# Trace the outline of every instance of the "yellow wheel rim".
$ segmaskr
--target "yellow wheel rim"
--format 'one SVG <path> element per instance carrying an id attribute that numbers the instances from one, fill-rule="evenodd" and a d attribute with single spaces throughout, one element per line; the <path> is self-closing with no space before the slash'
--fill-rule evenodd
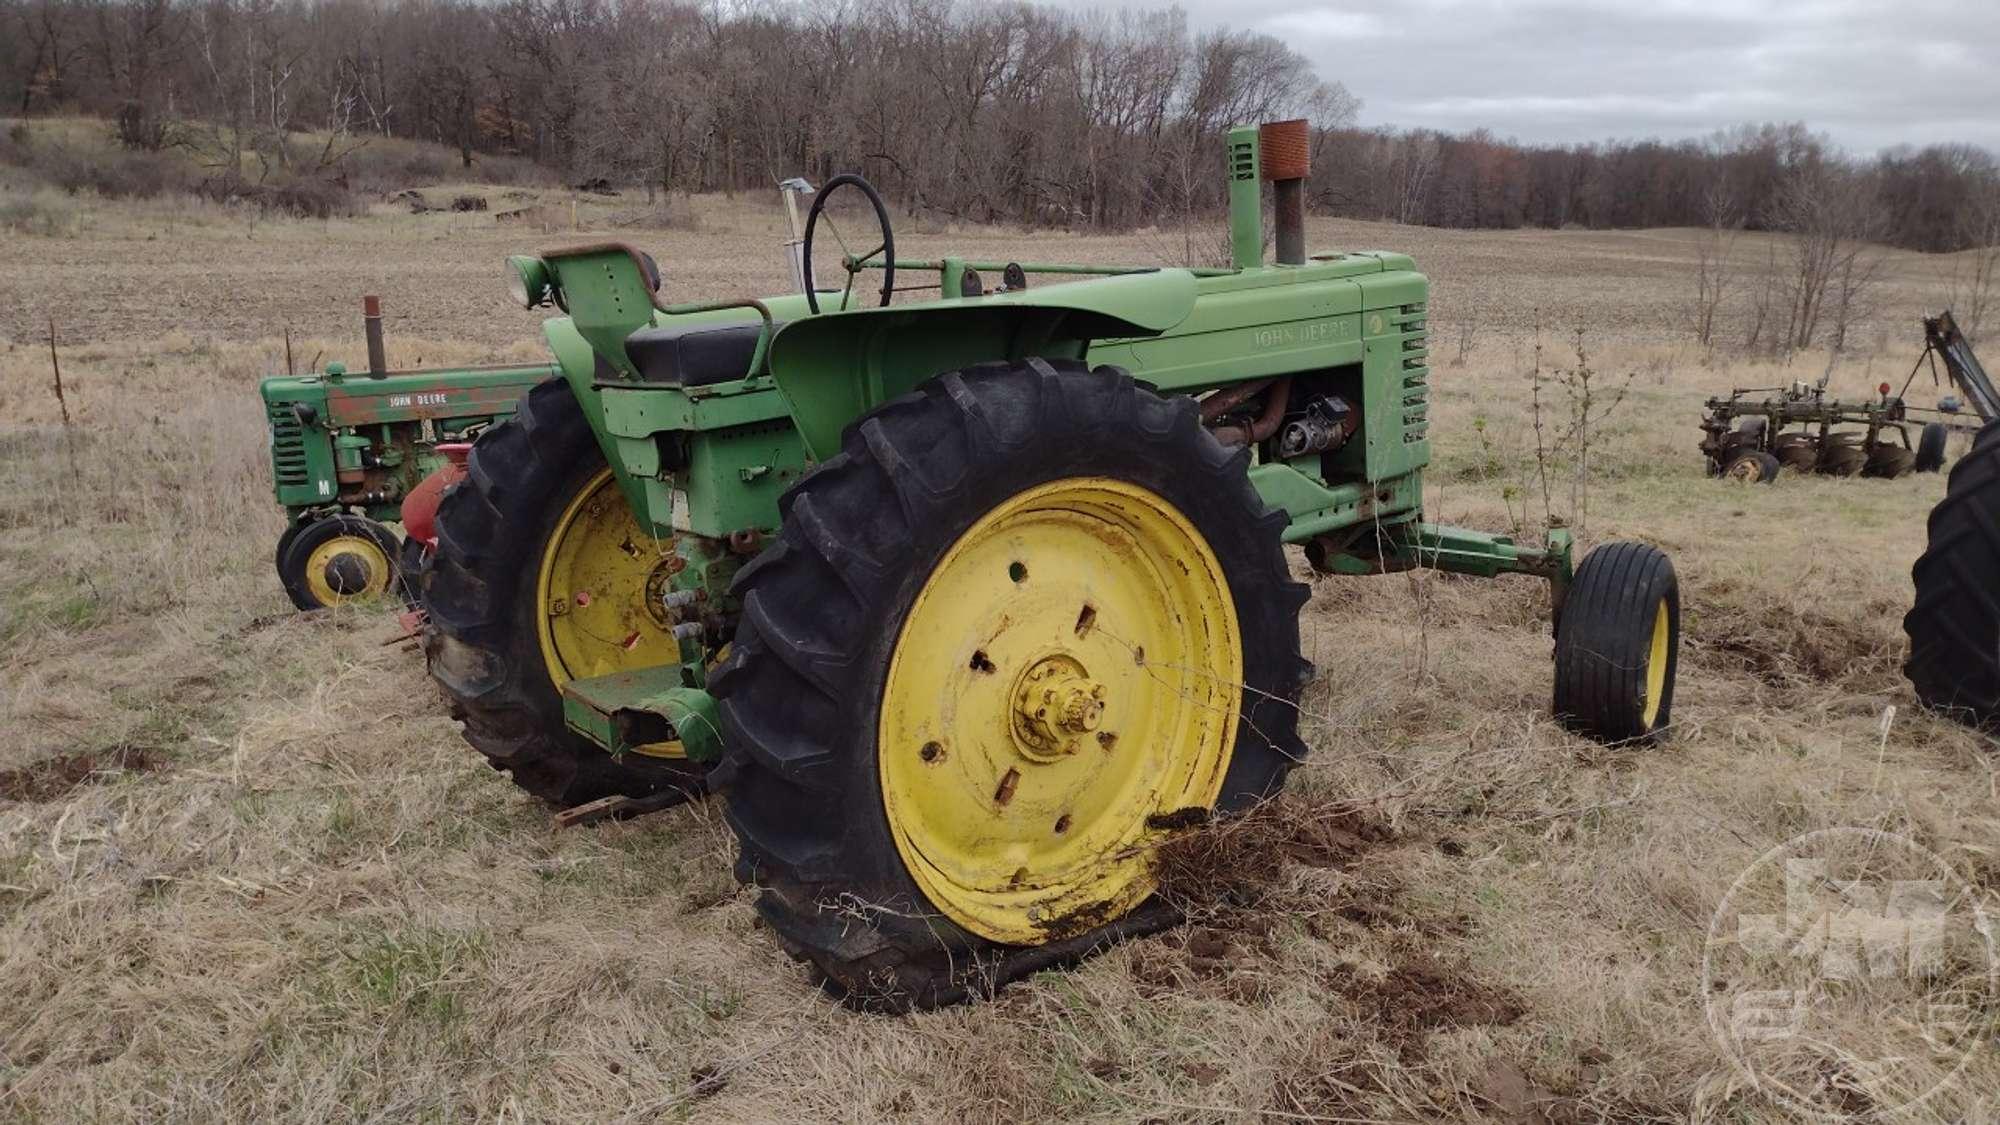
<path id="1" fill-rule="evenodd" d="M 1147 489 L 1104 478 L 1070 478 L 1023 491 L 989 512 L 947 551 L 920 590 L 900 630 L 883 689 L 877 753 L 885 812 L 897 849 L 917 884 L 944 914 L 974 933 L 1009 944 L 1040 944 L 1120 917 L 1153 891 L 1151 846 L 1188 818 L 1162 815 L 1214 805 L 1227 769 L 1239 719 L 1243 646 L 1224 571 L 1203 537 L 1175 507 Z"/>
<path id="2" fill-rule="evenodd" d="M 376 542 L 364 536 L 339 535 L 331 538 L 315 547 L 306 560 L 303 577 L 309 593 L 321 606 L 331 606 L 347 602 L 379 597 L 387 591 L 393 571 L 387 555 Z M 367 577 L 362 590 L 344 593 L 336 589 L 327 576 L 330 565 L 344 556 L 359 562 L 366 571 Z"/>
<path id="3" fill-rule="evenodd" d="M 573 678 L 588 678 L 679 661 L 679 647 L 656 597 L 649 595 L 649 581 L 656 585 L 677 570 L 681 561 L 668 541 L 659 541 L 640 529 L 608 466 L 590 479 L 565 508 L 543 547 L 536 587 L 538 638 L 546 669 L 558 691 Z M 660 757 L 685 758 L 682 742 L 670 741 L 631 748 L 633 752 Z"/>
<path id="4" fill-rule="evenodd" d="M 1762 463 L 1756 458 L 1747 456 L 1738 458 L 1731 467 L 1729 471 L 1729 477 L 1739 482 L 1755 482 L 1762 476 Z"/>
<path id="5" fill-rule="evenodd" d="M 1643 727 L 1649 732 L 1656 725 L 1664 695 L 1669 657 L 1670 625 L 1666 601 L 1663 597 L 1657 605 L 1646 667 L 1646 690 L 1643 719 Z"/>

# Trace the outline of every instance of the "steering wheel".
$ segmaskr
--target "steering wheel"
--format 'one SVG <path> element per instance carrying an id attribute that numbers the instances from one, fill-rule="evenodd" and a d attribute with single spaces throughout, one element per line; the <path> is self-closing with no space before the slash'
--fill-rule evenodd
<path id="1" fill-rule="evenodd" d="M 818 191 L 808 213 L 802 249 L 802 268 L 806 283 L 806 298 L 811 312 L 817 314 L 821 311 L 813 269 L 815 233 L 829 199 L 841 187 L 851 187 L 859 191 L 872 207 L 879 227 L 881 238 L 878 246 L 864 254 L 855 255 L 842 237 L 831 217 L 827 217 L 826 224 L 843 252 L 840 262 L 847 275 L 842 292 L 841 308 L 846 308 L 856 275 L 872 261 L 880 257 L 883 273 L 880 305 L 887 307 L 891 302 L 895 269 L 893 235 L 886 207 L 878 191 L 858 174 L 844 173 L 830 178 Z"/>

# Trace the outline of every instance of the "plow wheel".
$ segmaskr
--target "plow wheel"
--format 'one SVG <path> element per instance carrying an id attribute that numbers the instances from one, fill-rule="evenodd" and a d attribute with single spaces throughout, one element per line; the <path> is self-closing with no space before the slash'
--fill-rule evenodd
<path id="1" fill-rule="evenodd" d="M 1929 422 L 1922 428 L 1913 466 L 1917 472 L 1937 472 L 1942 468 L 1946 455 L 1949 431 L 1941 422 Z"/>
<path id="2" fill-rule="evenodd" d="M 1772 451 L 1784 471 L 1803 473 L 1815 470 L 1819 455 L 1819 444 L 1817 439 L 1808 433 L 1781 434 L 1773 440 Z"/>
<path id="3" fill-rule="evenodd" d="M 1913 470 L 1916 458 L 1916 451 L 1899 445 L 1893 445 L 1885 441 L 1879 441 L 1868 449 L 1863 474 L 1870 477 L 1892 479 L 1905 475 Z"/>
<path id="4" fill-rule="evenodd" d="M 612 796 L 648 797 L 674 790 L 699 791 L 702 771 L 671 742 L 614 756 L 565 727 L 560 690 L 567 681 L 677 660 L 678 646 L 668 626 L 648 612 L 647 581 L 669 557 L 671 548 L 640 531 L 567 384 L 559 379 L 540 384 L 524 397 L 514 418 L 484 433 L 471 451 L 468 477 L 445 495 L 437 514 L 438 547 L 425 572 L 424 596 L 431 620 L 425 640 L 431 675 L 451 700 L 467 741 L 526 791 L 562 807 Z"/>
<path id="5" fill-rule="evenodd" d="M 1970 452 L 1956 463 L 1949 476 L 1946 496 L 1929 514 L 1927 549 L 1913 567 L 1916 600 L 1903 621 L 1911 649 L 1904 669 L 1923 704 L 1985 729 L 2000 729 L 2000 591 L 1996 591 L 1993 577 L 2000 568 L 2000 422 L 1984 427 Z"/>
<path id="6" fill-rule="evenodd" d="M 789 493 L 781 535 L 736 581 L 746 608 L 729 656 L 712 679 L 731 746 L 717 773 L 741 847 L 737 876 L 762 888 L 756 908 L 793 954 L 817 965 L 830 989 L 854 1005 L 898 1010 L 952 1003 L 1178 918 L 1154 895 L 1152 851 L 1175 834 L 1273 793 L 1301 754 L 1294 702 L 1311 669 L 1300 656 L 1297 614 L 1308 592 L 1291 580 L 1281 544 L 1284 517 L 1267 509 L 1247 479 L 1245 452 L 1225 448 L 1200 426 L 1192 399 L 1159 397 L 1116 369 L 1036 359 L 948 372 L 848 429 L 842 449 Z"/>
<path id="7" fill-rule="evenodd" d="M 1854 476 L 1862 470 L 1867 463 L 1868 455 L 1862 446 L 1860 434 L 1830 434 L 1822 441 L 1817 462 L 1815 467 L 1817 472 L 1828 475 L 1842 477 Z"/>
<path id="8" fill-rule="evenodd" d="M 1723 479 L 1741 483 L 1771 483 L 1779 474 L 1780 462 L 1774 455 L 1751 448 L 1741 448 L 1731 455 L 1722 472 Z"/>
<path id="9" fill-rule="evenodd" d="M 357 515 L 334 515 L 298 525 L 282 536 L 277 552 L 277 568 L 283 587 L 295 606 L 304 611 L 384 597 L 398 589 L 396 559 L 400 549 L 395 534 L 381 524 Z"/>
<path id="10" fill-rule="evenodd" d="M 1566 726 L 1588 737 L 1611 744 L 1656 738 L 1669 724 L 1676 678 L 1680 624 L 1677 578 L 1668 555 L 1647 544 L 1616 541 L 1590 553 L 1579 568 L 1559 611 L 1555 653 L 1554 712 Z"/>

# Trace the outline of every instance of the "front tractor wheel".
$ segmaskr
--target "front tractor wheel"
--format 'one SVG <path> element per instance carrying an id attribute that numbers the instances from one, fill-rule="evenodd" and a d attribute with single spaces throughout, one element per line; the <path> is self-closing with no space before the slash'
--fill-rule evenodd
<path id="1" fill-rule="evenodd" d="M 569 387 L 558 378 L 538 385 L 523 398 L 515 417 L 484 433 L 471 450 L 467 477 L 445 494 L 436 516 L 437 548 L 425 568 L 422 594 L 431 619 L 425 641 L 431 674 L 451 701 L 468 742 L 519 786 L 554 805 L 567 807 L 610 796 L 644 797 L 700 791 L 702 771 L 675 742 L 640 747 L 615 756 L 565 727 L 560 688 L 573 678 L 603 675 L 677 661 L 680 648 L 669 623 L 655 616 L 649 591 L 676 567 L 670 543 L 652 540 L 637 524 Z"/>
<path id="2" fill-rule="evenodd" d="M 1655 547 L 1633 542 L 1614 542 L 1592 552 L 1579 567 L 1559 612 L 1555 651 L 1554 712 L 1566 726 L 1590 738 L 1612 744 L 1657 738 L 1669 724 L 1677 669 L 1680 609 L 1676 576 L 1669 558 Z"/>
<path id="3" fill-rule="evenodd" d="M 741 845 L 738 877 L 762 887 L 757 909 L 794 954 L 814 962 L 835 992 L 864 1007 L 927 1007 L 980 995 L 1011 978 L 1173 922 L 1174 911 L 1155 898 L 1153 851 L 1178 832 L 1271 795 L 1302 752 L 1294 702 L 1311 669 L 1300 657 L 1297 615 L 1307 588 L 1291 580 L 1281 545 L 1284 517 L 1267 510 L 1248 480 L 1244 452 L 1225 448 L 1202 428 L 1192 400 L 1157 396 L 1115 369 L 1039 359 L 949 372 L 848 429 L 842 450 L 789 493 L 781 535 L 736 581 L 745 610 L 730 654 L 712 680 L 731 745 L 718 774 Z"/>
<path id="4" fill-rule="evenodd" d="M 298 610 L 315 610 L 384 597 L 397 588 L 399 546 L 395 534 L 381 524 L 361 516 L 337 514 L 293 526 L 281 539 L 276 554 L 277 570 L 285 592 Z"/>

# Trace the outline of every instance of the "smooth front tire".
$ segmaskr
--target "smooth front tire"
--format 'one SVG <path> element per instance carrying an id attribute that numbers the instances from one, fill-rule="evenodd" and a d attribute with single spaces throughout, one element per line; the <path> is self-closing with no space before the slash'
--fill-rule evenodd
<path id="1" fill-rule="evenodd" d="M 1949 434 L 1948 428 L 1941 422 L 1929 422 L 1922 427 L 1914 462 L 1914 469 L 1918 472 L 1935 472 L 1941 469 L 1945 461 Z"/>
<path id="2" fill-rule="evenodd" d="M 1300 654 L 1297 615 L 1308 589 L 1291 579 L 1282 546 L 1283 514 L 1268 510 L 1248 480 L 1246 451 L 1223 447 L 1201 425 L 1192 399 L 1161 397 L 1116 369 L 1032 358 L 941 375 L 848 428 L 841 449 L 784 497 L 782 533 L 735 581 L 744 610 L 730 653 L 712 679 L 730 748 L 715 774 L 741 847 L 737 876 L 761 889 L 756 908 L 791 953 L 815 964 L 832 990 L 856 1005 L 901 1010 L 952 1003 L 1177 919 L 1153 891 L 1151 852 L 1177 833 L 1270 796 L 1302 754 L 1295 701 L 1311 670 Z"/>
<path id="3" fill-rule="evenodd" d="M 1656 739 L 1669 726 L 1677 668 L 1680 616 L 1677 579 L 1670 558 L 1658 548 L 1635 542 L 1616 542 L 1590 552 L 1576 572 L 1558 618 L 1555 651 L 1554 712 L 1563 725 L 1584 736 L 1610 744 Z"/>

